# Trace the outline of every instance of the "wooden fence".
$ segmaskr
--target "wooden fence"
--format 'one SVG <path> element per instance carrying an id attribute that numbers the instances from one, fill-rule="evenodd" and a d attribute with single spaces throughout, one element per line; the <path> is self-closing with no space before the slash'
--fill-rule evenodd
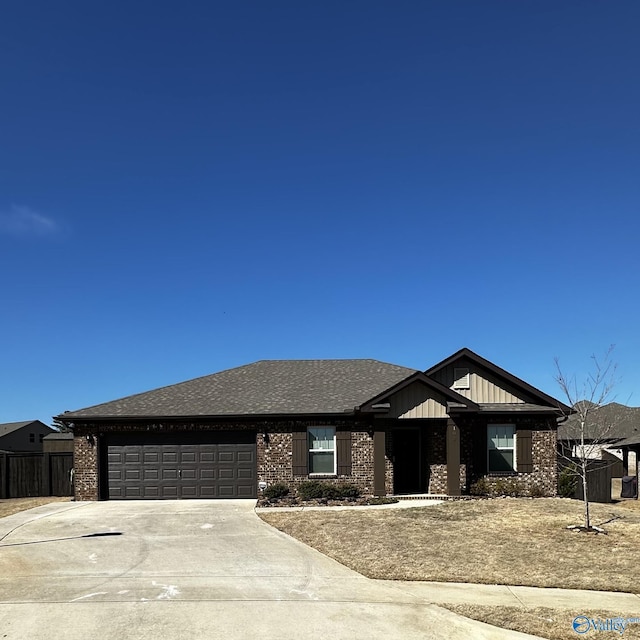
<path id="1" fill-rule="evenodd" d="M 73 479 L 72 475 L 73 461 L 73 453 L 67 452 L 25 453 L 11 452 L 0 452 L 0 499 L 45 496 L 73 496 Z"/>
<path id="2" fill-rule="evenodd" d="M 611 482 L 613 475 L 614 467 L 610 461 L 606 460 L 590 460 L 588 464 L 587 473 L 588 500 L 592 502 L 607 503 L 612 502 L 612 495 Z M 577 474 L 572 474 L 575 479 L 575 490 L 573 498 L 583 500 L 583 495 L 582 478 Z M 570 467 L 570 463 L 564 460 L 559 471 L 566 467 Z M 573 464 L 577 466 L 580 461 L 576 459 Z"/>

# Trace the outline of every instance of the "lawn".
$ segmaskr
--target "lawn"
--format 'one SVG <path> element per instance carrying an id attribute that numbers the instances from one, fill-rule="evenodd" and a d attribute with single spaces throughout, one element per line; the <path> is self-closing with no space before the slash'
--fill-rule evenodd
<path id="1" fill-rule="evenodd" d="M 635 500 L 608 505 L 592 504 L 592 523 L 603 527 L 607 533 L 595 535 L 569 531 L 566 526 L 582 523 L 583 506 L 581 502 L 560 498 L 528 499 L 500 498 L 502 499 L 448 502 L 420 508 L 379 510 L 276 512 L 259 513 L 263 520 L 353 569 L 371 578 L 517 585 L 617 591 L 636 593 L 640 591 L 636 575 L 640 544 L 640 502 Z M 579 637 L 572 627 L 573 618 L 582 614 L 603 620 L 610 617 L 632 618 L 636 615 L 622 611 L 575 611 L 565 609 L 461 605 L 442 605 L 460 614 L 495 626 L 537 635 L 552 640 L 566 640 Z M 624 640 L 640 640 L 640 624 L 630 624 L 624 632 Z M 605 636 L 621 637 L 617 632 L 608 631 Z M 588 636 L 599 635 L 597 631 L 589 631 Z"/>
<path id="2" fill-rule="evenodd" d="M 637 501 L 592 505 L 593 524 L 603 526 L 607 533 L 595 535 L 569 531 L 566 526 L 582 523 L 582 502 L 557 498 L 529 499 L 502 498 L 500 499 L 448 502 L 420 508 L 379 510 L 276 512 L 259 514 L 265 521 L 353 569 L 371 578 L 517 585 L 633 592 L 639 592 L 636 570 L 640 545 L 640 509 Z"/>
<path id="3" fill-rule="evenodd" d="M 626 624 L 623 634 L 615 631 L 607 631 L 603 632 L 595 631 L 591 628 L 585 635 L 578 635 L 571 624 L 577 616 L 586 616 L 592 619 L 604 621 L 621 617 L 626 621 L 629 617 L 634 619 L 638 616 L 628 616 L 619 611 L 594 611 L 555 609 L 540 607 L 527 609 L 514 607 L 499 607 L 468 605 L 443 605 L 447 608 L 461 615 L 478 620 L 498 627 L 535 635 L 552 640 L 575 640 L 580 637 L 591 638 L 602 636 L 604 638 L 624 638 L 624 640 L 640 640 L 640 623 L 631 622 Z"/>
<path id="4" fill-rule="evenodd" d="M 67 502 L 71 501 L 71 497 L 34 497 L 30 498 L 16 498 L 0 500 L 0 518 L 7 516 L 26 510 L 53 502 Z"/>

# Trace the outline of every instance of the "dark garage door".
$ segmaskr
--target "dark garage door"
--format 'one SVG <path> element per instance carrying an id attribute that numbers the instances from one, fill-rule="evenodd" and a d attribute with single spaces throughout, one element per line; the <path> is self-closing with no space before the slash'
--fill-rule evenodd
<path id="1" fill-rule="evenodd" d="M 256 482 L 256 455 L 255 432 L 191 432 L 167 434 L 120 434 L 111 436 L 108 441 L 107 454 L 108 480 L 108 499 L 186 499 L 255 498 L 257 493 Z"/>

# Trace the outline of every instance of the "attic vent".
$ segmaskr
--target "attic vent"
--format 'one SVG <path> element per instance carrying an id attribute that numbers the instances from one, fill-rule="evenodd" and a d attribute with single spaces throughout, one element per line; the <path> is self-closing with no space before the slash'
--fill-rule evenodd
<path id="1" fill-rule="evenodd" d="M 468 368 L 454 368 L 454 380 L 452 388 L 455 390 L 470 389 L 470 374 Z"/>

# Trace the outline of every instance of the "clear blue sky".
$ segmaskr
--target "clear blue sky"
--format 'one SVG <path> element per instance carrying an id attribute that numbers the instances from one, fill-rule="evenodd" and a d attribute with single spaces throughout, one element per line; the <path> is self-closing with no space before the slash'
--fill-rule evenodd
<path id="1" fill-rule="evenodd" d="M 636 0 L 402 1 L 95 2 L 35 0 L 5 3 L 0 28 L 0 246 L 1 312 L 0 422 L 37 418 L 49 423 L 52 415 L 262 359 L 368 357 L 424 369 L 465 345 L 554 396 L 554 356 L 568 372 L 584 372 L 591 356 L 614 343 L 621 379 L 617 399 L 640 405 L 640 121 L 640 4 Z"/>

